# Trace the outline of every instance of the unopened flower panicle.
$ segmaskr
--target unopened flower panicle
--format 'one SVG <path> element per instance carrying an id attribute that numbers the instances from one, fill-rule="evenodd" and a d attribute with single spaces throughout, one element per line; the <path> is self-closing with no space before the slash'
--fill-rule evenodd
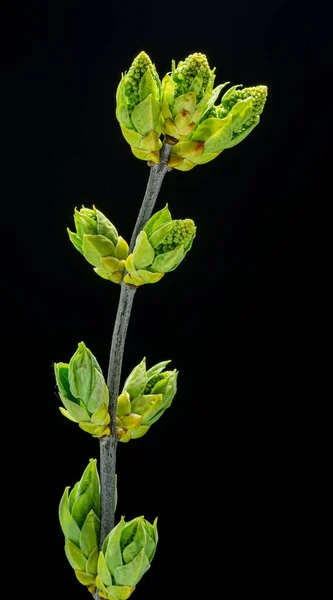
<path id="1" fill-rule="evenodd" d="M 185 257 L 192 245 L 196 232 L 196 228 L 194 223 L 191 219 L 177 220 L 172 220 L 171 214 L 166 204 L 166 207 L 152 216 L 149 220 L 144 228 L 137 237 L 133 253 L 129 255 L 126 261 L 125 266 L 127 273 L 124 278 L 125 283 L 133 285 L 137 287 L 147 283 L 154 283 L 160 280 L 166 272 L 169 272 L 175 269 Z"/>
<path id="2" fill-rule="evenodd" d="M 211 70 L 206 55 L 199 53 L 189 55 L 184 61 L 179 62 L 176 69 L 174 60 L 172 63 L 172 72 L 167 74 L 163 79 L 162 83 L 163 95 L 163 106 L 162 110 L 165 121 L 163 130 L 163 134 L 167 134 L 179 141 L 183 141 L 187 140 L 204 114 L 208 111 L 213 104 L 221 90 L 226 84 L 222 84 L 213 90 L 213 85 L 215 77 L 214 73 L 215 69 Z"/>
<path id="3" fill-rule="evenodd" d="M 209 162 L 218 156 L 223 150 L 231 148 L 245 139 L 258 124 L 260 120 L 260 115 L 263 111 L 267 96 L 267 87 L 262 85 L 238 90 L 241 86 L 237 85 L 230 88 L 224 95 L 219 106 L 210 105 L 186 139 L 180 141 L 172 147 L 169 162 L 169 166 L 180 170 L 187 171 L 197 165 Z"/>
<path id="4" fill-rule="evenodd" d="M 263 111 L 267 97 L 267 86 L 261 85 L 250 87 L 240 89 L 236 89 L 242 86 L 235 86 L 228 91 L 224 96 L 222 100 L 222 115 L 225 117 L 235 104 L 241 100 L 246 100 L 251 97 L 252 99 L 252 113 L 250 119 L 243 125 L 247 127 L 251 126 L 256 120 L 256 119 Z"/>
<path id="5" fill-rule="evenodd" d="M 163 118 L 161 112 L 161 97 L 162 93 L 160 80 L 155 67 L 146 52 L 140 52 L 133 62 L 128 72 L 123 75 L 118 87 L 116 97 L 116 116 L 120 124 L 121 130 L 126 140 L 130 145 L 133 153 L 137 158 L 158 163 L 162 144 L 160 137 L 163 125 Z"/>
<path id="6" fill-rule="evenodd" d="M 192 90 L 196 90 L 196 97 L 199 102 L 211 81 L 213 83 L 215 76 L 214 74 L 215 68 L 211 71 L 206 55 L 200 53 L 195 53 L 190 55 L 183 61 L 180 60 L 176 69 L 174 60 L 172 73 L 175 84 L 175 97 L 177 97 Z"/>

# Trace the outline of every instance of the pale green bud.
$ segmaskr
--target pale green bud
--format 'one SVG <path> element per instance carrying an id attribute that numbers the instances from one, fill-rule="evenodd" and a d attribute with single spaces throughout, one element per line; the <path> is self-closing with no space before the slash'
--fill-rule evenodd
<path id="1" fill-rule="evenodd" d="M 177 381 L 178 373 L 176 370 L 170 371 L 164 371 L 165 367 L 171 361 L 164 361 L 157 364 L 147 371 L 145 358 L 134 368 L 126 380 L 122 392 L 118 398 L 117 409 L 117 429 L 118 437 L 121 442 L 127 442 L 131 439 L 136 439 L 146 434 L 152 424 L 156 422 L 162 415 L 166 409 L 170 407 L 177 390 Z"/>
<path id="2" fill-rule="evenodd" d="M 89 590 L 93 592 L 95 588 L 95 579 L 97 574 L 98 550 L 100 531 L 100 483 L 95 459 L 91 459 L 80 480 L 69 493 L 70 488 L 66 487 L 59 505 L 59 520 L 65 539 L 65 552 L 78 580 L 84 585 L 88 586 Z"/>
<path id="3" fill-rule="evenodd" d="M 60 407 L 60 412 L 70 420 L 78 423 L 81 429 L 93 435 L 93 437 L 102 437 L 106 435 L 110 435 L 110 429 L 108 425 L 110 422 L 110 416 L 108 412 L 109 398 L 108 389 L 100 367 L 95 357 L 83 342 L 79 342 L 77 351 L 76 351 L 69 363 L 55 363 L 54 366 L 56 381 L 60 398 L 65 408 Z"/>
<path id="4" fill-rule="evenodd" d="M 79 582 L 86 586 L 90 592 L 94 593 L 96 588 L 95 583 L 99 553 L 100 527 L 100 482 L 95 459 L 91 459 L 80 480 L 69 493 L 70 488 L 66 487 L 59 505 L 59 520 L 65 539 L 65 554 L 72 567 Z M 115 511 L 117 504 L 117 476 L 115 476 Z"/>
<path id="5" fill-rule="evenodd" d="M 157 518 L 152 525 L 142 515 L 126 523 L 123 516 L 120 521 L 112 530 L 105 539 L 103 546 L 98 558 L 96 583 L 100 596 L 112 600 L 127 600 L 133 592 L 137 584 L 149 568 L 155 554 L 158 541 L 157 524 Z"/>
<path id="6" fill-rule="evenodd" d="M 118 233 L 115 227 L 105 216 L 105 215 L 95 208 L 89 209 L 82 207 L 80 211 L 75 208 L 74 218 L 76 233 L 72 232 L 67 228 L 69 238 L 75 247 L 86 259 L 90 264 L 94 266 L 94 271 L 103 278 L 119 284 L 122 279 L 125 265 L 125 261 L 128 255 L 128 244 Z"/>

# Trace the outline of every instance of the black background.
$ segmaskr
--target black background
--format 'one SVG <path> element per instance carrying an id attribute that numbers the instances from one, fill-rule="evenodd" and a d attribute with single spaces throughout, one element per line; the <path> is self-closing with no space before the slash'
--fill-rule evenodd
<path id="1" fill-rule="evenodd" d="M 99 278 L 68 242 L 66 227 L 73 228 L 73 207 L 95 205 L 110 218 L 124 238 L 130 238 L 150 171 L 145 162 L 135 159 L 122 136 L 115 115 L 115 93 L 119 78 L 142 48 L 150 55 L 161 77 L 170 70 L 172 57 L 178 61 L 194 51 L 204 52 L 216 70 L 216 83 L 267 84 L 270 93 L 260 124 L 243 143 L 187 173 L 174 170 L 166 176 L 156 207 L 160 209 L 168 202 L 173 218 L 194 218 L 198 235 L 185 261 L 157 285 L 144 286 L 136 293 L 123 362 L 123 378 L 146 355 L 148 367 L 168 358 L 179 371 L 178 392 L 172 406 L 143 439 L 119 445 L 117 462 L 119 501 L 118 515 L 159 517 L 160 544 L 152 567 L 136 588 L 135 599 L 217 597 L 222 593 L 229 599 L 254 589 L 259 596 L 285 589 L 287 578 L 298 569 L 293 550 L 299 541 L 296 485 L 302 467 L 297 440 L 298 410 L 305 378 L 302 359 L 309 333 L 306 303 L 310 282 L 311 262 L 306 225 L 306 193 L 312 193 L 317 185 L 315 168 L 307 169 L 308 137 L 314 122 L 309 117 L 308 85 L 315 87 L 325 66 L 325 18 L 319 9 L 312 13 L 301 3 L 284 1 L 221 3 L 153 3 L 69 2 L 13 3 L 5 25 L 6 87 L 3 94 L 8 103 L 5 122 L 8 187 L 6 205 L 11 214 L 9 239 L 15 248 L 15 264 L 10 266 L 5 306 L 11 333 L 7 349 L 24 414 L 12 431 L 20 433 L 23 470 L 14 464 L 10 470 L 19 489 L 16 501 L 18 535 L 26 536 L 24 588 L 34 587 L 34 597 L 87 598 L 87 592 L 75 579 L 63 552 L 63 540 L 56 511 L 64 487 L 77 482 L 90 457 L 98 457 L 98 442 L 59 415 L 52 362 L 68 362 L 81 339 L 93 351 L 106 374 L 111 337 L 119 293 L 117 286 Z"/>

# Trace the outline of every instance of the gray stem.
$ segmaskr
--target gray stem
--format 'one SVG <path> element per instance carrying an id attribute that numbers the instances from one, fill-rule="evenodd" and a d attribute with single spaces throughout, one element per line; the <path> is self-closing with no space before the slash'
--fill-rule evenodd
<path id="1" fill-rule="evenodd" d="M 127 287 L 122 281 L 121 286 L 121 290 L 112 339 L 109 363 L 107 382 L 109 393 L 109 402 L 110 424 L 116 424 L 116 406 L 119 393 L 119 389 L 123 354 L 127 330 L 133 301 L 136 288 Z M 115 483 L 116 453 L 117 443 L 116 426 L 111 426 L 111 435 L 100 439 L 100 469 L 101 491 L 101 520 L 100 547 L 106 536 L 114 526 L 115 498 Z"/>
<path id="2" fill-rule="evenodd" d="M 100 546 L 101 548 L 106 535 L 114 528 L 116 454 L 117 444 L 116 411 L 119 392 L 123 354 L 124 350 L 126 335 L 136 288 L 132 286 L 127 285 L 122 281 L 119 301 L 112 338 L 107 381 L 109 393 L 109 412 L 111 420 L 111 435 L 100 439 L 100 470 L 101 492 L 101 523 Z M 130 246 L 130 253 L 133 249 L 136 238 L 152 214 L 165 174 L 170 170 L 167 164 L 174 140 L 167 138 L 172 143 L 164 142 L 161 150 L 160 163 L 151 167 L 145 194 L 133 233 Z M 99 596 L 97 592 L 93 596 L 98 600 Z"/>

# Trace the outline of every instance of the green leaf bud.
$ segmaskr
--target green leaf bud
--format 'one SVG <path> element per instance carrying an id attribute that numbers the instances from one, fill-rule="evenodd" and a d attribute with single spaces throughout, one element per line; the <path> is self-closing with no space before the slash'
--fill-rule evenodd
<path id="1" fill-rule="evenodd" d="M 149 569 L 155 553 L 158 540 L 157 529 L 157 519 L 151 524 L 143 517 L 138 517 L 126 523 L 123 516 L 120 521 L 113 529 L 106 538 L 98 559 L 96 583 L 101 597 L 111 600 L 117 599 L 122 600 L 128 599 L 145 572 Z"/>
<path id="2" fill-rule="evenodd" d="M 70 240 L 74 246 L 86 259 L 94 268 L 94 271 L 102 278 L 113 282 L 118 283 L 122 280 L 125 266 L 125 261 L 128 255 L 128 244 L 118 233 L 113 224 L 98 210 L 94 207 L 90 209 L 83 207 L 79 211 L 75 208 L 74 218 L 76 233 L 67 229 Z"/>
<path id="3" fill-rule="evenodd" d="M 186 254 L 190 249 L 196 233 L 196 228 L 194 223 L 191 219 L 177 220 L 172 220 L 170 212 L 166 207 L 151 217 L 144 228 L 137 237 L 133 253 L 128 256 L 125 265 L 127 272 L 124 279 L 125 283 L 133 285 L 137 287 L 146 283 L 154 283 L 161 279 L 165 273 L 174 270 L 184 258 Z"/>
<path id="4" fill-rule="evenodd" d="M 69 562 L 74 570 L 77 578 L 80 583 L 86 586 L 91 593 L 95 593 L 99 554 L 100 522 L 100 482 L 95 459 L 91 459 L 80 480 L 69 493 L 70 488 L 66 487 L 59 505 L 59 520 L 65 539 L 65 553 Z M 115 509 L 117 504 L 117 480 L 115 475 Z"/>
<path id="5" fill-rule="evenodd" d="M 83 585 L 90 586 L 90 592 L 95 590 L 94 584 L 97 572 L 98 547 L 100 532 L 100 483 L 95 459 L 90 459 L 89 463 L 80 479 L 69 494 L 69 487 L 66 487 L 59 505 L 59 520 L 65 539 L 65 552 L 68 559 L 75 572 L 76 577 Z"/>
<path id="6" fill-rule="evenodd" d="M 71 392 L 76 398 L 80 398 L 86 407 L 92 390 L 94 376 L 94 368 L 101 373 L 101 369 L 96 359 L 89 349 L 85 346 L 84 342 L 79 342 L 77 350 L 71 359 L 69 365 L 69 383 Z"/>
<path id="7" fill-rule="evenodd" d="M 74 219 L 76 231 L 80 238 L 82 239 L 85 234 L 96 234 L 98 233 L 97 229 L 96 212 L 94 209 L 88 209 L 84 207 L 79 211 L 75 207 L 74 215 Z"/>
<path id="8" fill-rule="evenodd" d="M 78 423 L 80 428 L 96 437 L 102 437 L 106 435 L 110 435 L 110 416 L 108 412 L 109 398 L 108 389 L 100 367 L 95 357 L 83 342 L 79 342 L 77 350 L 71 359 L 69 364 L 63 363 L 55 363 L 54 367 L 55 375 L 60 398 L 65 408 L 59 407 L 62 414 L 72 421 Z"/>
<path id="9" fill-rule="evenodd" d="M 145 358 L 134 368 L 126 380 L 122 392 L 118 398 L 117 409 L 117 433 L 119 441 L 125 443 L 132 439 L 136 439 L 146 434 L 152 424 L 156 422 L 167 408 L 170 406 L 177 390 L 177 371 L 164 371 L 165 367 L 171 361 L 164 361 L 159 363 L 152 367 L 147 371 Z"/>

